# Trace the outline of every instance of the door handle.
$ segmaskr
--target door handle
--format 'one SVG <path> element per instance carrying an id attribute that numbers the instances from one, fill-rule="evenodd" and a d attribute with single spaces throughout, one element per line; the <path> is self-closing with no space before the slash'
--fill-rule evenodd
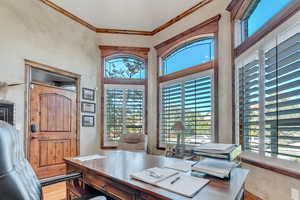
<path id="1" fill-rule="evenodd" d="M 31 136 L 31 139 L 38 139 L 38 136 Z"/>
<path id="2" fill-rule="evenodd" d="M 32 133 L 38 132 L 37 131 L 37 126 L 35 124 L 31 124 L 30 128 Z"/>

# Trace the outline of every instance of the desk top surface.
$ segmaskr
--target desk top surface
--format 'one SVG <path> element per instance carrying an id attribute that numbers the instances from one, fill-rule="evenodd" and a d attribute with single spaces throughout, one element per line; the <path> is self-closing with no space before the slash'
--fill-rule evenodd
<path id="1" fill-rule="evenodd" d="M 69 158 L 65 159 L 66 163 L 81 169 L 88 169 L 101 176 L 109 178 L 119 183 L 149 194 L 163 199 L 186 200 L 202 200 L 234 200 L 243 186 L 248 174 L 248 170 L 239 168 L 232 169 L 230 181 L 210 178 L 210 183 L 202 189 L 192 198 L 188 198 L 142 182 L 130 178 L 130 174 L 154 167 L 162 167 L 166 164 L 183 162 L 181 159 L 169 158 L 161 156 L 150 155 L 142 152 L 132 152 L 117 150 L 113 151 L 104 151 L 98 154 L 107 156 L 102 159 L 85 161 L 83 162 Z"/>

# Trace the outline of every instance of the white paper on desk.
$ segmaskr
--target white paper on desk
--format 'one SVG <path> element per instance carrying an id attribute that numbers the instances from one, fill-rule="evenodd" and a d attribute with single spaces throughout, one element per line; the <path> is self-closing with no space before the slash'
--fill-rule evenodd
<path id="1" fill-rule="evenodd" d="M 164 165 L 164 168 L 168 168 L 183 172 L 187 172 L 191 170 L 191 167 L 193 163 L 187 162 L 180 162 L 176 163 L 168 164 L 168 163 Z"/>
<path id="2" fill-rule="evenodd" d="M 194 148 L 194 150 L 199 151 L 210 153 L 230 153 L 235 147 L 235 145 L 234 144 L 230 144 L 214 143 L 209 143 L 205 144 L 202 144 Z"/>
<path id="3" fill-rule="evenodd" d="M 134 173 L 130 175 L 133 178 L 150 184 L 155 185 L 159 182 L 163 180 L 173 176 L 180 173 L 172 169 L 162 168 L 155 167 L 153 168 L 147 169 L 140 172 Z M 159 177 L 160 178 L 151 176 L 151 175 L 150 171 L 156 173 L 154 174 L 161 176 Z"/>
<path id="4" fill-rule="evenodd" d="M 201 178 L 195 177 L 182 173 L 181 173 L 169 178 L 164 180 L 156 184 L 158 186 L 166 190 L 182 195 L 188 197 L 192 197 L 201 189 L 210 182 L 209 181 L 209 180 Z M 172 184 L 170 183 L 174 180 L 180 176 L 180 179 L 174 183 Z"/>
<path id="5" fill-rule="evenodd" d="M 94 160 L 106 158 L 106 156 L 96 155 L 89 155 L 87 156 L 76 157 L 73 159 L 77 160 L 82 161 Z"/>

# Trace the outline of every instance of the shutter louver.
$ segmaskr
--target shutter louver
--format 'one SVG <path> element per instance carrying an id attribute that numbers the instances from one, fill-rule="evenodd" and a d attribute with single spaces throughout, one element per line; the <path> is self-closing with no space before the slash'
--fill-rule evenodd
<path id="1" fill-rule="evenodd" d="M 287 158 L 300 159 L 300 35 L 299 31 L 294 32 L 288 31 L 281 35 L 281 41 L 270 47 L 272 43 L 268 41 L 265 46 L 269 49 L 262 51 L 258 50 L 259 58 L 239 68 L 238 74 L 239 76 L 239 106 L 240 130 L 243 135 L 243 144 L 245 150 L 264 153 L 264 154 L 283 158 Z M 280 39 L 278 35 L 277 41 Z"/>
<path id="2" fill-rule="evenodd" d="M 269 143 L 269 147 L 265 151 L 272 154 L 278 154 L 284 156 L 300 157 L 300 33 L 297 33 L 265 53 L 265 65 L 266 63 L 265 84 L 266 88 L 265 90 L 266 96 L 265 100 L 267 103 L 265 109 L 266 123 L 266 139 Z"/>
<path id="3" fill-rule="evenodd" d="M 177 132 L 171 129 L 176 121 L 180 121 L 184 123 L 185 127 L 185 144 L 194 144 L 207 143 L 212 141 L 212 81 L 210 76 L 204 76 L 196 79 L 189 80 L 163 86 L 161 90 L 161 109 L 160 142 L 163 144 L 176 144 L 177 140 Z"/>
<path id="4" fill-rule="evenodd" d="M 105 120 L 105 124 L 106 128 L 105 133 L 105 141 L 110 144 L 116 144 L 119 139 L 119 138 L 123 133 L 123 104 L 124 94 L 123 89 L 106 89 L 106 109 L 104 114 Z"/>
<path id="5" fill-rule="evenodd" d="M 186 133 L 185 142 L 189 144 L 207 143 L 211 141 L 211 131 L 212 133 L 211 126 L 212 117 L 211 86 L 211 77 L 203 77 L 198 79 L 184 82 L 184 120 L 186 129 Z"/>
<path id="6" fill-rule="evenodd" d="M 244 136 L 244 149 L 256 152 L 258 152 L 259 148 L 259 61 L 255 59 L 239 69 L 239 92 L 240 98 L 239 96 L 240 102 L 240 120 L 242 123 L 243 132 Z"/>
<path id="7" fill-rule="evenodd" d="M 132 134 L 141 134 L 143 131 L 143 92 L 142 90 L 130 89 L 128 90 L 126 90 L 127 97 L 126 104 L 126 132 Z"/>
<path id="8" fill-rule="evenodd" d="M 121 135 L 124 134 L 143 134 L 144 128 L 144 118 L 143 120 L 144 112 L 144 107 L 143 109 L 144 101 L 144 89 L 130 89 L 116 88 L 118 89 L 111 88 L 107 88 L 105 96 L 106 100 L 105 111 L 104 115 L 105 119 L 105 142 L 110 146 L 116 146 Z"/>

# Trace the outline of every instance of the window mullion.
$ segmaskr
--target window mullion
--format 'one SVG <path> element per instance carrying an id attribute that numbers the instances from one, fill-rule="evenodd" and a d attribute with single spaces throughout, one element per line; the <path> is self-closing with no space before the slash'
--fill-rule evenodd
<path id="1" fill-rule="evenodd" d="M 265 77 L 264 79 L 265 73 L 265 61 L 264 52 L 261 48 L 258 53 L 259 53 L 259 154 L 264 155 L 265 153 L 265 83 Z"/>
<path id="2" fill-rule="evenodd" d="M 185 90 L 184 83 L 186 82 L 182 82 L 181 85 L 181 116 L 183 124 L 185 124 L 185 108 L 184 110 L 185 106 Z"/>
<path id="3" fill-rule="evenodd" d="M 126 114 L 127 108 L 126 110 L 127 104 L 126 105 L 127 97 L 126 89 L 123 89 L 123 102 L 122 111 L 123 127 L 123 134 L 127 134 L 127 128 L 126 130 L 127 123 Z"/>

